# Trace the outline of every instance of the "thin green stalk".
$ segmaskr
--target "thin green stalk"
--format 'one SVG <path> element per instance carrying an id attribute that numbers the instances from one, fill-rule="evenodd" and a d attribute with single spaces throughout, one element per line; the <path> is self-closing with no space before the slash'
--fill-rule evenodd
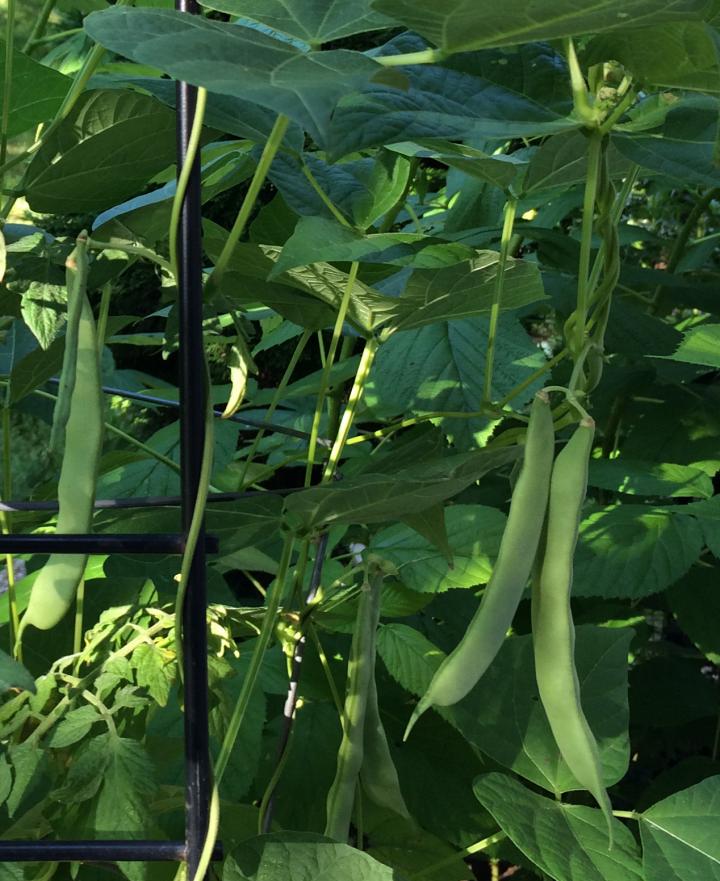
<path id="1" fill-rule="evenodd" d="M 52 34 L 39 37 L 33 41 L 29 48 L 31 50 L 39 45 L 45 45 L 49 43 L 59 42 L 75 35 L 83 32 L 83 27 L 78 27 L 76 28 L 72 28 L 62 31 L 56 32 Z"/>
<path id="2" fill-rule="evenodd" d="M 8 585 L 7 593 L 9 612 L 9 622 L 10 654 L 20 661 L 22 660 L 22 647 L 16 639 L 20 624 L 14 573 L 14 555 L 9 553 L 5 555 L 5 561 Z M 7 397 L 3 407 L 2 416 L 3 446 L 3 497 L 7 499 L 12 498 L 11 443 L 10 409 Z M 10 512 L 1 512 L 0 517 L 0 523 L 3 534 L 10 534 L 12 530 L 12 520 Z"/>
<path id="3" fill-rule="evenodd" d="M 365 388 L 373 362 L 380 344 L 376 338 L 370 337 L 365 344 L 346 408 L 343 414 L 338 432 L 336 436 L 326 465 L 323 474 L 323 482 L 328 482 L 333 478 L 346 443 L 357 409 Z"/>
<path id="4" fill-rule="evenodd" d="M 336 436 L 339 426 L 341 410 L 342 400 L 344 392 L 344 383 L 339 382 L 329 396 L 328 401 L 328 436 L 332 438 Z M 348 336 L 343 339 L 339 359 L 341 363 L 349 358 L 353 351 L 355 343 L 355 338 Z"/>
<path id="5" fill-rule="evenodd" d="M 625 180 L 615 200 L 611 216 L 612 223 L 616 225 L 618 224 L 624 208 L 631 193 L 638 176 L 640 170 L 638 165 L 634 165 Z M 591 300 L 598 283 L 600 274 L 604 265 L 605 257 L 605 243 L 602 241 L 593 265 L 588 285 Z"/>
<path id="6" fill-rule="evenodd" d="M 337 314 L 330 345 L 323 370 L 312 423 L 305 477 L 305 487 L 310 485 L 317 446 L 321 420 L 324 409 L 325 400 L 328 390 L 330 374 L 334 363 L 344 324 L 359 268 L 359 262 L 352 262 L 340 307 Z"/>
<path id="7" fill-rule="evenodd" d="M 269 422 L 282 399 L 285 390 L 312 334 L 312 331 L 304 330 L 287 365 L 279 384 L 274 393 L 270 404 L 266 413 L 264 421 Z M 257 452 L 260 443 L 267 429 L 263 427 L 258 430 L 246 457 L 240 483 L 244 484 L 247 471 Z"/>
<path id="8" fill-rule="evenodd" d="M 302 167 L 302 172 L 315 192 L 337 221 L 346 228 L 352 228 L 352 226 L 326 193 L 324 191 L 310 169 L 304 161 Z"/>
<path id="9" fill-rule="evenodd" d="M 431 64 L 441 62 L 446 56 L 440 49 L 427 49 L 416 52 L 393 55 L 378 56 L 373 59 L 383 66 L 389 67 L 398 66 L 406 66 L 414 64 Z"/>
<path id="10" fill-rule="evenodd" d="M 288 533 L 285 537 L 275 581 L 267 593 L 267 605 L 263 621 L 243 683 L 215 764 L 215 785 L 219 786 L 224 775 L 253 692 L 264 656 L 273 634 L 279 609 L 282 603 L 294 542 L 294 536 Z"/>
<path id="11" fill-rule="evenodd" d="M 34 45 L 39 39 L 44 32 L 52 12 L 58 0 L 44 0 L 42 8 L 30 34 L 27 39 L 22 49 L 23 53 L 29 52 Z"/>
<path id="12" fill-rule="evenodd" d="M 2 93 L 2 108 L 0 114 L 0 195 L 4 190 L 4 174 L 1 167 L 6 163 L 10 108 L 12 95 L 12 85 L 14 45 L 15 31 L 16 0 L 7 0 L 5 39 L 6 43 L 5 50 L 5 63 Z"/>
<path id="13" fill-rule="evenodd" d="M 500 831 L 478 842 L 468 846 L 461 851 L 439 861 L 431 864 L 419 872 L 410 876 L 412 880 L 421 879 L 438 871 L 455 864 L 457 860 L 474 854 L 480 852 L 501 841 L 507 837 L 506 833 Z"/>
<path id="14" fill-rule="evenodd" d="M 236 246 L 239 242 L 261 189 L 274 159 L 280 147 L 289 123 L 289 118 L 283 115 L 279 115 L 276 120 L 266 143 L 236 219 L 221 252 L 208 281 L 207 288 L 208 294 L 218 290 L 222 279 Z"/>
<path id="15" fill-rule="evenodd" d="M 642 818 L 642 814 L 635 811 L 613 810 L 612 815 L 618 818 L 630 819 L 638 821 Z"/>
<path id="16" fill-rule="evenodd" d="M 84 577 L 79 583 L 76 595 L 74 627 L 73 654 L 79 654 L 82 649 L 83 625 L 85 590 L 86 583 Z"/>
<path id="17" fill-rule="evenodd" d="M 564 348 L 545 363 L 516 386 L 498 402 L 497 406 L 501 408 L 505 407 L 508 403 L 528 388 L 537 380 L 549 372 L 559 363 L 567 357 L 570 353 L 568 348 Z"/>
<path id="18" fill-rule="evenodd" d="M 577 292 L 577 306 L 573 317 L 574 323 L 572 330 L 574 339 L 568 341 L 573 350 L 573 354 L 576 358 L 583 349 L 585 329 L 589 305 L 589 283 L 594 213 L 600 170 L 602 138 L 598 133 L 592 133 L 589 138 L 588 155 L 588 165 L 584 196 Z"/>
<path id="19" fill-rule="evenodd" d="M 178 268 L 178 233 L 183 204 L 189 180 L 192 173 L 199 147 L 207 100 L 207 89 L 200 87 L 197 91 L 197 97 L 191 130 L 186 151 L 186 158 L 178 176 L 176 190 L 172 204 L 168 231 L 169 241 L 170 265 L 178 287 L 180 283 Z"/>
<path id="20" fill-rule="evenodd" d="M 517 199 L 511 197 L 506 202 L 504 209 L 503 225 L 501 237 L 499 263 L 495 280 L 489 326 L 485 365 L 485 372 L 483 392 L 483 403 L 489 403 L 492 399 L 492 386 L 496 338 L 506 271 L 506 266 L 509 256 L 517 207 Z"/>

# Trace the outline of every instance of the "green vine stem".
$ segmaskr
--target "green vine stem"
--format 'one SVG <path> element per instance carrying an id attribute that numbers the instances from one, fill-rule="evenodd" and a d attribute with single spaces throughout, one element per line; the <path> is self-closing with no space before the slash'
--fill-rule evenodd
<path id="1" fill-rule="evenodd" d="M 330 481 L 334 476 L 343 451 L 361 399 L 376 355 L 379 347 L 379 341 L 374 337 L 370 337 L 365 344 L 346 408 L 344 412 L 326 465 L 323 474 L 323 482 Z"/>
<path id="2" fill-rule="evenodd" d="M 38 42 L 44 33 L 51 14 L 58 0 L 44 0 L 43 6 L 27 39 L 22 49 L 23 53 L 29 52 Z"/>
<path id="3" fill-rule="evenodd" d="M 359 262 L 352 262 L 347 281 L 335 322 L 331 341 L 325 362 L 322 374 L 312 422 L 305 476 L 305 487 L 310 485 L 317 446 L 321 420 L 328 391 L 330 375 L 335 362 L 338 347 L 342 334 L 344 324 L 350 303 L 359 268 Z"/>
<path id="4" fill-rule="evenodd" d="M 405 66 L 416 64 L 431 64 L 441 62 L 447 55 L 438 49 L 425 49 L 417 52 L 393 55 L 378 56 L 373 59 L 384 67 Z"/>
<path id="5" fill-rule="evenodd" d="M 501 235 L 499 263 L 495 280 L 489 324 L 483 393 L 483 403 L 489 403 L 492 399 L 492 386 L 496 340 L 507 263 L 509 256 L 517 207 L 517 199 L 512 197 L 507 200 L 504 208 L 502 234 Z"/>
<path id="6" fill-rule="evenodd" d="M 289 117 L 280 114 L 276 119 L 270 134 L 266 142 L 259 161 L 235 221 L 206 285 L 206 296 L 211 297 L 220 287 L 221 281 L 237 244 L 243 234 L 253 208 L 275 157 L 280 148 L 289 123 Z"/>
<path id="7" fill-rule="evenodd" d="M 597 131 L 589 135 L 587 174 L 584 195 L 577 291 L 577 305 L 575 311 L 566 324 L 566 335 L 568 346 L 574 358 L 578 357 L 584 345 L 589 303 L 589 284 L 594 214 L 600 171 L 602 137 Z"/>
<path id="8" fill-rule="evenodd" d="M 412 881 L 419 881 L 430 875 L 434 875 L 441 870 L 454 865 L 460 859 L 483 851 L 507 838 L 506 833 L 499 831 L 492 835 L 466 847 L 461 851 L 428 866 L 421 871 L 410 876 Z"/>

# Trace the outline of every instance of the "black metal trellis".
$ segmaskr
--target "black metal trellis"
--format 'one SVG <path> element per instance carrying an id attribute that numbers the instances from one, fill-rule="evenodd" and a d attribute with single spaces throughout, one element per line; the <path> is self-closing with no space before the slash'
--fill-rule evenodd
<path id="1" fill-rule="evenodd" d="M 0 862 L 75 861 L 85 862 L 158 861 L 186 862 L 190 879 L 196 872 L 207 829 L 212 781 L 209 750 L 206 609 L 206 553 L 218 550 L 216 541 L 202 530 L 197 543 L 188 580 L 183 619 L 183 636 L 185 748 L 185 841 L 142 840 L 0 841 Z M 9 535 L 0 536 L 0 553 L 118 553 L 183 554 L 197 494 L 204 441 L 205 393 L 203 368 L 202 307 L 202 260 L 200 206 L 200 163 L 196 156 L 183 203 L 178 240 L 179 290 L 179 361 L 181 468 L 181 534 Z M 184 165 L 196 104 L 197 88 L 181 82 L 177 83 L 177 169 Z M 201 11 L 195 0 L 176 0 L 175 7 L 180 13 L 197 14 Z M 222 858 L 219 844 L 213 852 L 214 859 Z"/>

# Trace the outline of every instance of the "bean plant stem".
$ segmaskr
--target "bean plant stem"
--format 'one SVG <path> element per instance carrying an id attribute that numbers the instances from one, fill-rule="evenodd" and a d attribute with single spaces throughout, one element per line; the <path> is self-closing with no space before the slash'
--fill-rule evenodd
<path id="1" fill-rule="evenodd" d="M 280 114 L 276 120 L 266 143 L 235 221 L 208 281 L 207 288 L 208 295 L 219 289 L 223 277 L 236 246 L 240 240 L 273 161 L 281 145 L 289 123 L 289 117 Z"/>
<path id="2" fill-rule="evenodd" d="M 10 552 L 4 556 L 8 583 L 9 626 L 10 652 L 17 660 L 22 661 L 22 647 L 17 638 L 19 630 L 19 613 L 15 586 L 14 567 L 14 556 Z M 3 458 L 3 498 L 12 498 L 11 442 L 10 417 L 11 412 L 7 395 L 2 410 Z M 0 523 L 3 534 L 10 534 L 12 530 L 12 514 L 4 511 L 0 516 Z"/>
<path id="3" fill-rule="evenodd" d="M 602 139 L 598 132 L 593 132 L 589 137 L 587 174 L 584 195 L 577 292 L 577 305 L 574 321 L 573 331 L 574 339 L 569 342 L 573 349 L 573 357 L 578 357 L 583 348 L 589 304 L 589 284 L 594 212 L 598 186 L 600 168 Z"/>
<path id="4" fill-rule="evenodd" d="M 478 853 L 505 839 L 507 837 L 506 833 L 500 831 L 488 837 L 466 847 L 461 851 L 432 864 L 421 871 L 411 876 L 412 881 L 424 878 L 457 863 L 458 859 Z"/>
<path id="5" fill-rule="evenodd" d="M 370 371 L 380 344 L 376 338 L 370 337 L 365 344 L 346 408 L 341 419 L 340 426 L 323 473 L 323 483 L 331 480 L 334 476 L 346 442 L 368 379 Z"/>
<path id="6" fill-rule="evenodd" d="M 86 578 L 82 578 L 79 583 L 76 595 L 74 625 L 73 654 L 80 654 L 82 647 L 84 606 Z"/>
<path id="7" fill-rule="evenodd" d="M 45 0 L 31 32 L 26 41 L 22 49 L 23 53 L 29 52 L 37 43 L 43 35 L 52 12 L 58 0 Z"/>
<path id="8" fill-rule="evenodd" d="M 486 352 L 484 384 L 483 391 L 483 402 L 488 403 L 492 400 L 492 385 L 496 339 L 505 277 L 506 265 L 508 260 L 517 206 L 517 200 L 512 197 L 507 200 L 504 208 L 503 225 L 501 237 L 499 263 L 495 280 L 492 305 L 489 322 L 488 339 Z"/>
<path id="9" fill-rule="evenodd" d="M 359 268 L 359 263 L 352 262 L 347 281 L 334 326 L 333 333 L 322 374 L 314 412 L 310 439 L 308 447 L 308 455 L 305 476 L 305 486 L 309 486 L 311 481 L 320 427 L 326 396 L 328 392 L 330 374 L 334 363 L 344 324 Z"/>

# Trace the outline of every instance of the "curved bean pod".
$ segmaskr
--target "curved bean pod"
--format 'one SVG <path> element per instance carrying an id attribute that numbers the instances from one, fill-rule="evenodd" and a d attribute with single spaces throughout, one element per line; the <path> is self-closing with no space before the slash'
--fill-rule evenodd
<path id="1" fill-rule="evenodd" d="M 533 638 L 536 678 L 541 700 L 561 755 L 578 782 L 594 796 L 605 816 L 612 846 L 612 808 L 603 783 L 598 747 L 581 706 L 579 684 L 574 661 L 575 633 L 570 604 L 573 572 L 573 558 L 577 540 L 581 509 L 586 494 L 588 465 L 594 437 L 594 421 L 584 418 L 563 449 L 558 455 L 552 472 L 545 540 L 539 577 L 533 593 Z"/>
<path id="2" fill-rule="evenodd" d="M 536 394 L 531 409 L 522 468 L 515 486 L 497 560 L 480 605 L 459 645 L 448 655 L 435 673 L 427 691 L 415 708 L 404 735 L 405 740 L 420 715 L 431 706 L 450 706 L 464 698 L 480 679 L 496 656 L 505 638 L 529 578 L 545 517 L 554 450 L 554 436 L 553 421 L 547 393 L 541 391 Z"/>

